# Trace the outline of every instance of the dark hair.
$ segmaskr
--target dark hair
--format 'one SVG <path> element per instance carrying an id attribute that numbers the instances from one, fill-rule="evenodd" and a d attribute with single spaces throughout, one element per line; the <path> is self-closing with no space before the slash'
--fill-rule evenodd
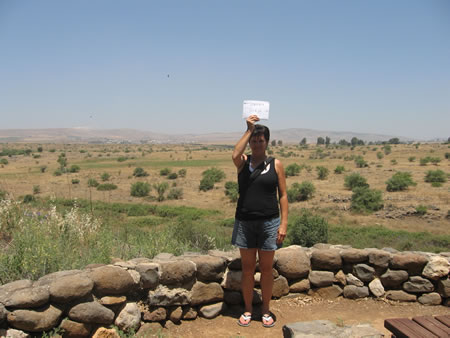
<path id="1" fill-rule="evenodd" d="M 270 137 L 270 133 L 269 128 L 265 126 L 260 124 L 256 124 L 255 127 L 255 128 L 252 133 L 250 138 L 254 137 L 255 136 L 263 135 L 267 143 L 268 142 L 269 142 Z"/>

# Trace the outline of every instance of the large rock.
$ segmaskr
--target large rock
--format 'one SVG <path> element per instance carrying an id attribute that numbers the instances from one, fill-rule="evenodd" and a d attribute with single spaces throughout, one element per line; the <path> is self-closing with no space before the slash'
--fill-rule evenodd
<path id="1" fill-rule="evenodd" d="M 114 322 L 117 327 L 123 331 L 127 331 L 132 330 L 136 331 L 139 327 L 141 322 L 141 311 L 136 303 L 132 302 L 133 303 L 127 303 L 125 307 L 121 310 Z"/>
<path id="2" fill-rule="evenodd" d="M 93 338 L 120 338 L 120 336 L 115 329 L 110 329 L 103 327 L 99 327 L 95 332 L 92 337 Z"/>
<path id="3" fill-rule="evenodd" d="M 11 338 L 27 338 L 32 337 L 27 333 L 26 333 L 23 331 L 10 328 L 11 329 L 0 329 L 0 337 Z"/>
<path id="4" fill-rule="evenodd" d="M 92 330 L 92 326 L 89 324 L 76 322 L 68 319 L 64 319 L 61 324 L 60 327 L 64 332 L 63 337 L 66 338 L 73 338 L 90 337 L 90 334 Z"/>
<path id="5" fill-rule="evenodd" d="M 368 256 L 369 260 L 369 264 L 375 267 L 381 269 L 387 269 L 392 258 L 392 254 L 384 250 L 375 249 L 371 249 L 367 251 L 369 252 Z"/>
<path id="6" fill-rule="evenodd" d="M 170 321 L 171 321 L 176 324 L 182 323 L 181 322 L 181 320 L 183 316 L 183 311 L 181 306 L 178 306 L 170 312 L 169 317 Z"/>
<path id="7" fill-rule="evenodd" d="M 283 326 L 283 337 L 288 338 L 347 338 L 365 337 L 369 338 L 383 338 L 384 335 L 368 324 L 361 324 L 350 326 L 341 326 L 327 320 L 315 320 L 317 321 L 289 323 Z"/>
<path id="8" fill-rule="evenodd" d="M 380 280 L 381 279 L 376 278 L 370 282 L 368 286 L 373 295 L 377 296 L 375 297 L 380 297 L 384 295 L 385 291 L 385 290 Z"/>
<path id="9" fill-rule="evenodd" d="M 312 285 L 316 287 L 323 287 L 332 285 L 334 281 L 334 273 L 330 271 L 311 271 L 309 275 L 309 280 L 311 284 Z"/>
<path id="10" fill-rule="evenodd" d="M 77 275 L 83 272 L 82 270 L 62 270 L 64 271 L 59 271 L 52 273 L 51 273 L 40 278 L 32 285 L 36 286 L 48 286 L 53 282 L 64 277 L 72 275 Z"/>
<path id="11" fill-rule="evenodd" d="M 164 307 L 157 307 L 155 308 L 154 308 L 150 311 L 144 312 L 143 316 L 143 320 L 145 321 L 154 322 L 158 322 L 163 321 L 167 319 L 167 309 Z"/>
<path id="12" fill-rule="evenodd" d="M 190 304 L 191 299 L 191 295 L 189 291 L 183 288 L 169 288 L 164 285 L 160 285 L 154 290 L 149 291 L 148 296 L 149 304 L 155 306 L 165 306 L 186 305 Z"/>
<path id="13" fill-rule="evenodd" d="M 55 327 L 59 322 L 62 312 L 61 310 L 51 305 L 44 308 L 33 310 L 16 310 L 8 313 L 7 318 L 9 325 L 17 329 L 33 332 L 47 331 Z"/>
<path id="14" fill-rule="evenodd" d="M 198 281 L 194 285 L 191 291 L 191 305 L 195 305 L 206 304 L 215 302 L 222 301 L 224 297 L 224 292 L 220 284 L 213 282 L 208 284 Z"/>
<path id="15" fill-rule="evenodd" d="M 140 279 L 141 285 L 143 289 L 152 289 L 156 288 L 159 283 L 159 265 L 155 263 L 149 263 L 145 262 L 147 263 L 142 263 L 137 265 L 136 267 L 136 271 L 140 274 Z"/>
<path id="16" fill-rule="evenodd" d="M 50 293 L 50 299 L 57 303 L 67 303 L 73 301 L 77 299 L 82 298 L 91 293 L 94 283 L 86 274 L 80 274 L 78 275 L 72 275 L 66 276 L 52 282 L 49 289 Z"/>
<path id="17" fill-rule="evenodd" d="M 367 297 L 369 296 L 369 291 L 368 287 L 364 286 L 360 287 L 353 285 L 348 285 L 344 287 L 344 298 L 355 299 Z"/>
<path id="18" fill-rule="evenodd" d="M 16 308 L 35 308 L 40 307 L 48 303 L 50 295 L 47 287 L 41 286 L 34 287 L 28 287 L 19 289 L 12 292 L 2 300 L 4 305 L 7 307 Z"/>
<path id="19" fill-rule="evenodd" d="M 208 319 L 211 319 L 217 317 L 221 312 L 226 310 L 226 304 L 222 302 L 214 304 L 202 306 L 199 310 L 199 313 L 204 317 Z"/>
<path id="20" fill-rule="evenodd" d="M 104 296 L 98 300 L 100 304 L 108 307 L 113 306 L 119 306 L 126 303 L 127 299 L 125 296 Z"/>
<path id="21" fill-rule="evenodd" d="M 343 291 L 338 285 L 333 285 L 331 286 L 317 289 L 316 292 L 321 298 L 328 299 L 334 299 L 342 295 Z"/>
<path id="22" fill-rule="evenodd" d="M 403 302 L 414 302 L 418 299 L 417 298 L 415 295 L 409 294 L 401 290 L 390 290 L 386 292 L 385 297 L 390 300 L 398 301 Z"/>
<path id="23" fill-rule="evenodd" d="M 357 278 L 366 283 L 370 282 L 374 279 L 375 269 L 370 266 L 366 264 L 356 264 L 353 269 L 353 273 Z"/>
<path id="24" fill-rule="evenodd" d="M 393 255 L 392 259 L 390 262 L 390 266 L 392 269 L 403 270 L 407 270 L 409 275 L 421 275 L 423 269 L 428 261 L 427 257 L 423 255 L 419 254 L 407 253 L 403 253 L 401 254 L 397 254 Z"/>
<path id="25" fill-rule="evenodd" d="M 289 292 L 289 287 L 287 279 L 283 276 L 280 276 L 274 280 L 273 288 L 272 292 L 272 296 L 276 298 L 279 298 L 288 294 Z"/>
<path id="26" fill-rule="evenodd" d="M 0 286 L 0 303 L 5 303 L 6 301 L 10 296 L 12 294 L 21 289 L 33 287 L 33 282 L 30 280 L 19 280 L 17 281 L 11 282 Z"/>
<path id="27" fill-rule="evenodd" d="M 353 264 L 355 263 L 359 263 L 366 262 L 368 259 L 368 251 L 360 249 L 350 248 L 352 249 L 345 249 L 340 252 L 340 254 L 344 262 Z"/>
<path id="28" fill-rule="evenodd" d="M 352 274 L 350 273 L 346 275 L 346 281 L 347 285 L 353 285 L 359 287 L 360 287 L 364 286 L 364 282 L 363 282 Z"/>
<path id="29" fill-rule="evenodd" d="M 129 273 L 125 270 L 119 267 L 109 266 L 102 266 L 91 271 L 89 276 L 94 282 L 94 292 L 100 295 L 125 295 L 131 292 L 134 288 L 135 283 L 133 279 Z"/>
<path id="30" fill-rule="evenodd" d="M 438 256 L 433 256 L 428 262 L 423 270 L 422 275 L 427 278 L 434 280 L 438 280 L 443 277 L 445 277 L 449 274 L 450 268 L 450 264 L 448 260 L 446 258 Z"/>
<path id="31" fill-rule="evenodd" d="M 434 289 L 434 285 L 427 279 L 417 276 L 411 276 L 409 280 L 403 284 L 403 289 L 408 292 L 411 293 L 419 293 L 432 292 Z"/>
<path id="32" fill-rule="evenodd" d="M 437 290 L 442 297 L 446 298 L 450 298 L 450 279 L 448 278 L 444 279 L 442 279 L 438 281 L 437 286 Z"/>
<path id="33" fill-rule="evenodd" d="M 442 299 L 440 295 L 438 293 L 432 292 L 433 293 L 424 294 L 417 299 L 418 302 L 424 305 L 440 305 L 442 301 Z"/>
<path id="34" fill-rule="evenodd" d="M 389 289 L 392 288 L 397 288 L 401 286 L 409 277 L 408 272 L 403 270 L 387 270 L 381 277 L 380 275 L 380 279 L 384 287 Z"/>
<path id="35" fill-rule="evenodd" d="M 1 302 L 0 304 L 0 324 L 2 324 L 5 320 L 7 315 L 7 311 L 3 304 Z"/>
<path id="36" fill-rule="evenodd" d="M 326 270 L 337 271 L 342 268 L 342 259 L 340 254 L 338 250 L 332 249 L 327 250 L 316 250 L 312 252 L 311 263 L 312 269 L 317 270 Z"/>
<path id="37" fill-rule="evenodd" d="M 104 324 L 108 325 L 112 324 L 115 316 L 114 312 L 97 302 L 88 302 L 79 304 L 73 307 L 69 310 L 68 317 L 72 320 L 77 321 L 82 323 L 95 324 Z"/>
<path id="38" fill-rule="evenodd" d="M 220 281 L 223 277 L 226 267 L 226 260 L 219 257 L 215 257 L 207 255 L 200 256 L 189 258 L 191 261 L 195 263 L 196 267 L 197 275 L 196 274 L 197 280 L 204 282 L 215 282 Z"/>
<path id="39" fill-rule="evenodd" d="M 183 285 L 193 281 L 195 277 L 196 267 L 194 263 L 190 261 L 181 260 L 179 261 L 160 262 L 160 266 L 161 270 L 160 283 L 164 285 L 182 286 Z"/>
<path id="40" fill-rule="evenodd" d="M 275 254 L 276 258 L 276 264 L 275 266 L 279 274 L 289 279 L 295 279 L 307 277 L 310 270 L 311 266 L 310 260 L 303 249 L 300 247 L 290 247 L 277 250 Z"/>
<path id="41" fill-rule="evenodd" d="M 242 270 L 227 270 L 222 281 L 221 286 L 225 289 L 240 291 L 241 289 Z"/>
<path id="42" fill-rule="evenodd" d="M 309 291 L 311 287 L 310 288 L 310 283 L 309 279 L 302 279 L 304 280 L 297 281 L 292 283 L 289 287 L 289 291 L 293 293 L 300 293 Z"/>

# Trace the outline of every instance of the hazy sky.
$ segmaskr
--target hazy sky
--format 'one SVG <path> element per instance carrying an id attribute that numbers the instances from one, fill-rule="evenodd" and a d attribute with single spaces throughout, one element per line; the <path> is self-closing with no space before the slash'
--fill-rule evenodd
<path id="1" fill-rule="evenodd" d="M 186 1 L 90 0 L 0 0 L 0 129 L 79 127 L 106 128 L 134 128 L 157 132 L 180 133 L 226 132 L 243 130 L 242 103 L 247 99 L 271 101 L 270 119 L 266 124 L 273 129 L 298 128 L 376 133 L 425 139 L 450 136 L 450 0 L 261 1 L 231 0 Z"/>

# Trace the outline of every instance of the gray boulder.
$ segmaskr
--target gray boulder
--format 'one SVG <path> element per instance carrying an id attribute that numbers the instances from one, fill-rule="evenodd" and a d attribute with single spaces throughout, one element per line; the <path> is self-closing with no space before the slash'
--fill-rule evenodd
<path id="1" fill-rule="evenodd" d="M 368 287 L 364 286 L 360 287 L 353 285 L 349 285 L 345 286 L 343 291 L 344 293 L 344 297 L 346 298 L 353 299 L 364 298 L 369 296 L 369 291 Z"/>
<path id="2" fill-rule="evenodd" d="M 321 297 L 321 298 L 328 299 L 334 299 L 342 295 L 343 291 L 338 285 L 333 285 L 331 286 L 317 289 L 315 293 Z"/>
<path id="3" fill-rule="evenodd" d="M 11 338 L 27 338 L 32 337 L 27 333 L 26 333 L 23 331 L 15 329 L 9 328 L 11 329 L 0 329 L 0 337 Z"/>
<path id="4" fill-rule="evenodd" d="M 191 305 L 195 305 L 206 304 L 215 302 L 222 301 L 224 297 L 224 292 L 220 284 L 213 282 L 208 284 L 198 281 L 194 285 L 191 291 Z"/>
<path id="5" fill-rule="evenodd" d="M 327 250 L 316 250 L 312 252 L 311 261 L 311 266 L 313 270 L 329 270 L 336 271 L 342 268 L 342 259 L 340 254 L 338 250 L 334 249 L 329 249 Z"/>
<path id="6" fill-rule="evenodd" d="M 274 281 L 272 293 L 272 297 L 279 298 L 288 294 L 289 292 L 289 287 L 287 279 L 283 276 L 278 276 Z"/>
<path id="7" fill-rule="evenodd" d="M 159 283 L 159 265 L 155 263 L 151 263 L 145 262 L 146 263 L 141 263 L 136 266 L 136 271 L 140 274 L 140 278 L 141 286 L 144 289 L 154 289 Z"/>
<path id="8" fill-rule="evenodd" d="M 93 280 L 94 284 L 94 293 L 101 295 L 125 295 L 131 292 L 134 288 L 135 284 L 133 279 L 129 273 L 125 270 L 119 267 L 111 266 L 103 266 L 93 270 L 89 273 L 89 277 Z"/>
<path id="9" fill-rule="evenodd" d="M 197 275 L 196 273 L 197 280 L 204 282 L 215 282 L 220 281 L 223 277 L 226 267 L 226 260 L 222 258 L 205 255 L 200 256 L 189 258 L 196 266 Z"/>
<path id="10" fill-rule="evenodd" d="M 434 285 L 427 279 L 417 276 L 411 276 L 409 280 L 403 284 L 403 289 L 408 292 L 411 293 L 419 293 L 432 292 L 434 289 Z"/>
<path id="11" fill-rule="evenodd" d="M 52 273 L 46 275 L 38 279 L 33 285 L 36 286 L 48 286 L 53 282 L 66 276 L 75 275 L 79 274 L 83 272 L 82 270 L 62 270 L 64 271 L 59 271 Z"/>
<path id="12" fill-rule="evenodd" d="M 310 260 L 303 249 L 300 247 L 289 247 L 277 250 L 275 254 L 276 258 L 276 264 L 275 266 L 279 274 L 289 279 L 295 279 L 307 277 L 310 270 L 311 266 Z"/>
<path id="13" fill-rule="evenodd" d="M 417 298 L 415 295 L 409 294 L 401 290 L 388 290 L 385 295 L 386 299 L 403 302 L 414 302 L 418 299 Z"/>
<path id="14" fill-rule="evenodd" d="M 10 295 L 21 289 L 33 287 L 33 282 L 30 280 L 19 280 L 17 281 L 11 282 L 0 286 L 0 303 L 5 303 L 6 299 L 10 297 Z"/>
<path id="15" fill-rule="evenodd" d="M 19 289 L 12 292 L 3 300 L 3 304 L 7 307 L 16 308 L 35 308 L 40 307 L 48 303 L 50 297 L 49 292 L 47 287 L 41 286 L 35 287 L 28 287 Z"/>
<path id="16" fill-rule="evenodd" d="M 390 260 L 392 259 L 392 254 L 386 251 L 377 249 L 370 249 L 369 251 L 368 249 L 368 254 L 369 264 L 379 268 L 384 269 L 388 268 Z"/>
<path id="17" fill-rule="evenodd" d="M 398 254 L 393 255 L 392 259 L 390 262 L 390 269 L 404 270 L 408 271 L 408 275 L 421 275 L 424 267 L 429 262 L 426 256 L 420 254 L 406 253 Z"/>
<path id="18" fill-rule="evenodd" d="M 208 319 L 211 319 L 217 317 L 221 312 L 226 310 L 226 304 L 222 302 L 214 304 L 210 305 L 207 305 L 200 307 L 199 312 L 202 316 Z"/>
<path id="19" fill-rule="evenodd" d="M 191 298 L 191 293 L 187 290 L 183 288 L 170 288 L 164 285 L 160 285 L 154 290 L 149 291 L 148 296 L 149 304 L 155 306 L 165 306 L 186 305 L 190 304 Z"/>
<path id="20" fill-rule="evenodd" d="M 112 324 L 115 316 L 114 312 L 99 303 L 94 301 L 94 302 L 81 303 L 71 308 L 68 313 L 68 317 L 72 320 L 83 323 L 94 324 L 103 324 L 108 325 Z"/>
<path id="21" fill-rule="evenodd" d="M 370 282 L 374 279 L 375 269 L 370 266 L 366 264 L 356 264 L 353 269 L 353 273 L 357 278 L 366 283 Z"/>
<path id="22" fill-rule="evenodd" d="M 380 275 L 380 279 L 382 283 L 385 288 L 396 288 L 401 286 L 403 282 L 405 282 L 409 277 L 408 272 L 403 270 L 390 270 L 388 269 L 381 277 Z"/>
<path id="23" fill-rule="evenodd" d="M 64 333 L 63 337 L 72 338 L 70 337 L 77 338 L 86 337 L 90 337 L 90 336 L 92 329 L 92 325 L 89 324 L 76 322 L 68 319 L 64 319 L 61 324 L 60 327 L 64 332 Z"/>
<path id="24" fill-rule="evenodd" d="M 164 285 L 168 285 L 181 286 L 187 283 L 191 282 L 195 279 L 196 267 L 194 263 L 190 261 L 178 261 L 160 262 L 161 275 L 160 278 L 160 283 Z"/>
<path id="25" fill-rule="evenodd" d="M 225 289 L 239 291 L 241 290 L 241 286 L 242 272 L 241 270 L 227 270 L 222 281 L 221 286 Z"/>
<path id="26" fill-rule="evenodd" d="M 9 325 L 17 329 L 33 332 L 47 331 L 55 327 L 59 322 L 62 312 L 61 310 L 51 305 L 44 308 L 32 310 L 16 310 L 8 313 L 7 318 Z"/>
<path id="27" fill-rule="evenodd" d="M 450 298 L 450 279 L 447 277 L 446 279 L 442 279 L 437 282 L 437 290 L 440 295 L 445 298 Z"/>
<path id="28" fill-rule="evenodd" d="M 67 303 L 73 301 L 77 299 L 82 298 L 91 293 L 94 283 L 86 274 L 80 274 L 78 275 L 69 275 L 53 281 L 50 285 L 49 292 L 50 290 L 50 299 L 57 303 Z"/>
<path id="29" fill-rule="evenodd" d="M 295 293 L 307 292 L 311 288 L 309 279 L 302 279 L 304 280 L 297 281 L 292 283 L 289 287 L 289 291 Z"/>
<path id="30" fill-rule="evenodd" d="M 365 286 L 364 285 L 364 283 L 359 279 L 352 274 L 350 273 L 346 275 L 346 281 L 347 285 L 353 285 L 359 287 Z"/>
<path id="31" fill-rule="evenodd" d="M 351 264 L 366 262 L 368 259 L 368 251 L 362 249 L 358 249 L 352 248 L 350 249 L 345 249 L 340 252 L 340 254 L 344 262 L 349 263 L 353 263 Z"/>
<path id="32" fill-rule="evenodd" d="M 316 287 L 323 287 L 332 285 L 334 281 L 334 276 L 333 272 L 329 271 L 311 271 L 309 275 L 309 280 L 311 284 L 312 285 Z"/>
<path id="33" fill-rule="evenodd" d="M 417 299 L 418 302 L 424 305 L 440 305 L 442 301 L 442 300 L 441 296 L 437 293 L 435 292 L 430 293 L 424 294 Z"/>

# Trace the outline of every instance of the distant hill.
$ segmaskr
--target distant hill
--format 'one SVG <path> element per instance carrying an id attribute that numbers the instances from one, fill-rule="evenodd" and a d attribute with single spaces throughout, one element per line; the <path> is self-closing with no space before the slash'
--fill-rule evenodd
<path id="1" fill-rule="evenodd" d="M 16 142 L 23 143 L 197 143 L 234 144 L 242 135 L 242 131 L 225 133 L 224 132 L 199 134 L 165 134 L 133 129 L 100 129 L 78 128 L 52 128 L 50 129 L 0 129 L 0 143 L 12 143 Z M 271 130 L 271 140 L 280 140 L 285 144 L 293 143 L 297 144 L 305 137 L 308 143 L 316 143 L 318 137 L 330 137 L 331 142 L 337 142 L 342 139 L 349 141 L 354 137 L 369 142 L 386 141 L 397 136 L 401 142 L 415 141 L 412 139 L 393 135 L 371 134 L 348 132 L 325 131 L 297 128 L 290 128 L 292 129 Z"/>

